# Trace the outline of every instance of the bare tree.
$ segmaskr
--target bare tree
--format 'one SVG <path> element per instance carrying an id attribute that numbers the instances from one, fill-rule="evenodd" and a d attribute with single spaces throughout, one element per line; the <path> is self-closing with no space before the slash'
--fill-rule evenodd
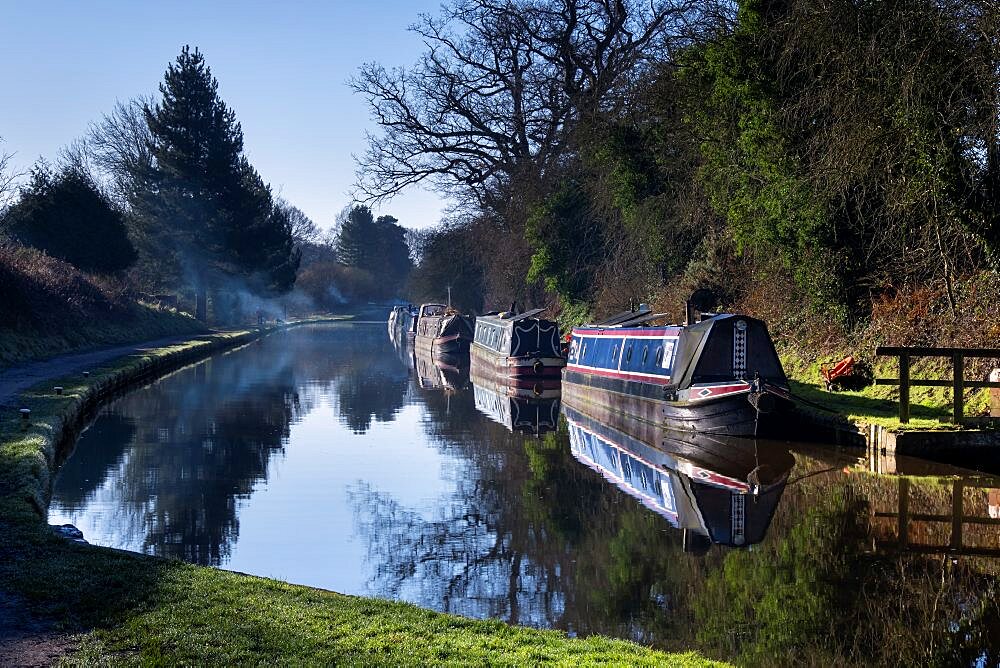
<path id="1" fill-rule="evenodd" d="M 275 208 L 284 211 L 288 218 L 291 228 L 292 237 L 296 244 L 300 246 L 307 243 L 319 243 L 322 232 L 316 224 L 303 211 L 281 198 L 275 202 Z"/>
<path id="2" fill-rule="evenodd" d="M 0 212 L 2 212 L 14 197 L 18 180 L 23 174 L 14 169 L 12 162 L 14 154 L 9 152 L 0 152 Z"/>
<path id="3" fill-rule="evenodd" d="M 407 187 L 427 180 L 440 190 L 462 196 L 471 195 L 480 206 L 500 209 L 513 182 L 535 182 L 566 159 L 568 138 L 575 124 L 589 114 L 623 105 L 626 90 L 633 79 L 644 74 L 651 53 L 660 58 L 686 33 L 686 25 L 704 4 L 690 0 L 459 0 L 445 7 L 439 17 L 424 15 L 410 29 L 422 38 L 428 50 L 412 69 L 391 69 L 372 63 L 363 66 L 350 85 L 368 100 L 382 135 L 370 135 L 368 152 L 357 158 L 359 193 L 369 202 L 391 197 Z"/>
<path id="4" fill-rule="evenodd" d="M 151 150 L 152 138 L 143 110 L 154 105 L 154 97 L 146 96 L 126 102 L 118 102 L 112 112 L 103 116 L 101 120 L 91 124 L 84 145 L 88 160 L 104 173 L 112 194 L 119 204 L 129 205 L 136 194 L 144 187 L 144 182 L 154 161 Z"/>

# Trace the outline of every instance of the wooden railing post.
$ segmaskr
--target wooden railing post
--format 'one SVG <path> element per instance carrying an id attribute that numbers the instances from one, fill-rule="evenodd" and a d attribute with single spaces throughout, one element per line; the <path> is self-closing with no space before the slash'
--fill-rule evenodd
<path id="1" fill-rule="evenodd" d="M 910 384 L 910 356 L 906 353 L 899 354 L 899 400 L 900 404 L 899 411 L 899 421 L 904 424 L 909 422 L 910 414 L 909 406 Z"/>
<path id="2" fill-rule="evenodd" d="M 962 352 L 954 352 L 952 356 L 953 368 L 953 424 L 962 424 L 964 416 L 964 358 Z"/>

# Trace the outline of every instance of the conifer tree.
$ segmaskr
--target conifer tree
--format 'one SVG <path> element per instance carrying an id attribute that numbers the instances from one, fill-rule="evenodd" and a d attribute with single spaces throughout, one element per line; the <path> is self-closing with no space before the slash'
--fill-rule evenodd
<path id="1" fill-rule="evenodd" d="M 277 213 L 271 190 L 243 155 L 243 133 L 234 113 L 218 95 L 218 84 L 200 52 L 185 46 L 175 62 L 169 65 L 160 88 L 162 102 L 144 108 L 152 139 L 151 152 L 155 161 L 142 204 L 145 214 L 155 222 L 165 252 L 172 253 L 178 272 L 195 286 L 198 297 L 197 317 L 205 320 L 208 289 L 234 276 L 249 280 L 249 287 L 259 291 L 284 291 L 292 286 L 298 263 L 289 222 Z"/>

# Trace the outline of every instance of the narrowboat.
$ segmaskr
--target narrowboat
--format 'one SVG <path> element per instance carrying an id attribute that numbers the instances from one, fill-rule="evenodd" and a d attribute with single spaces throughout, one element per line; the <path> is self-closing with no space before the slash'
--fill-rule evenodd
<path id="1" fill-rule="evenodd" d="M 489 376 L 500 382 L 510 381 L 525 387 L 530 387 L 540 379 L 558 379 L 566 361 L 562 353 L 559 327 L 557 323 L 536 317 L 546 309 L 535 309 L 521 314 L 510 313 L 490 314 L 476 318 L 474 339 L 471 349 L 471 362 L 480 375 Z"/>
<path id="2" fill-rule="evenodd" d="M 472 318 L 458 313 L 453 309 L 442 304 L 422 304 L 419 309 L 416 327 L 415 348 L 434 356 L 449 356 L 464 357 L 468 355 L 473 335 Z"/>
<path id="3" fill-rule="evenodd" d="M 388 321 L 389 335 L 393 338 L 404 335 L 409 339 L 413 339 L 416 333 L 417 311 L 410 306 L 395 306 L 389 314 Z"/>
<path id="4" fill-rule="evenodd" d="M 558 379 L 538 379 L 531 388 L 521 387 L 513 383 L 498 383 L 493 376 L 483 375 L 480 368 L 473 365 L 470 370 L 470 379 L 473 385 L 475 406 L 477 410 L 496 422 L 506 427 L 508 431 L 539 435 L 555 429 L 558 425 L 560 405 L 560 383 Z"/>
<path id="5" fill-rule="evenodd" d="M 684 549 L 701 554 L 714 544 L 736 547 L 750 546 L 763 540 L 795 462 L 793 455 L 781 443 L 694 433 L 681 433 L 659 427 L 648 429 L 643 438 L 596 420 L 564 404 L 563 409 L 568 424 L 571 453 L 577 460 L 666 520 L 674 527 L 684 531 Z"/>
<path id="6" fill-rule="evenodd" d="M 602 323 L 573 328 L 563 379 L 563 402 L 578 408 L 586 406 L 590 413 L 603 420 L 620 412 L 630 418 L 673 429 L 734 436 L 782 437 L 794 408 L 786 377 L 764 321 L 736 314 L 710 314 L 704 319 L 691 325 L 651 326 L 647 324 L 666 315 L 643 312 L 622 314 Z"/>

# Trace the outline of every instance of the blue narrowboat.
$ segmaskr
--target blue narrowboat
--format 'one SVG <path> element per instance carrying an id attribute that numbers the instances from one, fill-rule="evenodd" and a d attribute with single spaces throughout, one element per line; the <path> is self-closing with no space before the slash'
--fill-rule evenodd
<path id="1" fill-rule="evenodd" d="M 621 315 L 612 321 L 574 328 L 563 376 L 563 400 L 573 406 L 589 406 L 599 419 L 620 413 L 632 418 L 671 429 L 737 436 L 780 436 L 785 419 L 793 409 L 788 383 L 764 321 L 742 315 L 717 314 L 691 325 L 651 326 L 645 324 L 665 316 L 646 312 Z"/>

